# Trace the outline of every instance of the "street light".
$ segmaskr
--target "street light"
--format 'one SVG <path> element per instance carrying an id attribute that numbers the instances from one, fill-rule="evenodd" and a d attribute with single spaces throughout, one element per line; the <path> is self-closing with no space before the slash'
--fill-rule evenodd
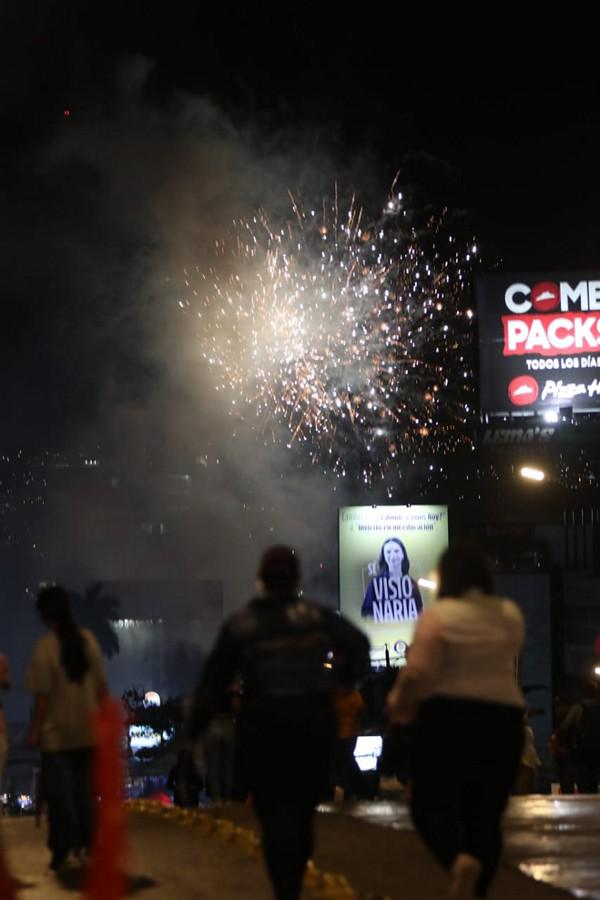
<path id="1" fill-rule="evenodd" d="M 540 482 L 544 480 L 546 476 L 546 474 L 543 470 L 528 466 L 522 466 L 519 471 L 519 473 L 522 477 L 526 479 L 535 481 Z"/>
<path id="2" fill-rule="evenodd" d="M 548 410 L 544 412 L 543 417 L 545 422 L 550 423 L 559 423 L 559 415 L 556 410 L 552 409 L 553 410 Z"/>
<path id="3" fill-rule="evenodd" d="M 437 589 L 437 581 L 428 578 L 421 577 L 417 579 L 417 584 L 421 587 L 432 589 Z"/>

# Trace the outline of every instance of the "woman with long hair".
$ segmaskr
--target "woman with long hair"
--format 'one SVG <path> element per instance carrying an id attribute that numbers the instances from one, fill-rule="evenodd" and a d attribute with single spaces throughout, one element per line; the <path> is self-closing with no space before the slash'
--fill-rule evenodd
<path id="1" fill-rule="evenodd" d="M 48 811 L 48 845 L 52 855 L 50 866 L 56 871 L 72 851 L 90 850 L 92 836 L 93 798 L 91 775 L 94 740 L 91 718 L 106 691 L 106 676 L 98 643 L 90 632 L 77 626 L 72 616 L 68 592 L 57 585 L 41 589 L 37 598 L 37 609 L 48 632 L 36 642 L 27 668 L 27 685 L 34 695 L 34 709 L 28 737 L 29 746 L 41 746 L 41 768 L 42 788 Z"/>
<path id="2" fill-rule="evenodd" d="M 361 609 L 361 617 L 366 618 L 373 618 L 375 622 L 404 621 L 416 620 L 423 608 L 422 598 L 416 582 L 409 574 L 410 562 L 405 544 L 398 537 L 392 537 L 385 540 L 382 545 L 378 562 L 378 574 L 372 578 L 367 588 Z"/>
<path id="3" fill-rule="evenodd" d="M 413 749 L 411 811 L 417 830 L 450 874 L 449 897 L 454 900 L 485 897 L 499 862 L 502 845 L 500 819 L 516 776 L 522 748 L 524 701 L 516 680 L 516 662 L 523 642 L 524 626 L 521 611 L 512 601 L 495 597 L 492 573 L 484 556 L 476 545 L 464 542 L 452 545 L 442 556 L 439 569 L 438 602 L 426 609 L 419 619 L 407 662 L 387 700 L 388 714 L 393 721 L 403 724 L 416 723 Z"/>

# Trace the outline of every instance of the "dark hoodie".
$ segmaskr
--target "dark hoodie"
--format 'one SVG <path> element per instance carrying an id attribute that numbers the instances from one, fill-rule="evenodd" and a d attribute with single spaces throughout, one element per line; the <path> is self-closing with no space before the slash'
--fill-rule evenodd
<path id="1" fill-rule="evenodd" d="M 333 611 L 290 594 L 270 595 L 251 600 L 246 608 L 230 617 L 223 627 L 206 664 L 203 677 L 195 692 L 189 726 L 189 736 L 194 739 L 204 729 L 217 710 L 229 686 L 236 676 L 241 677 L 243 684 L 243 706 L 315 695 L 331 695 L 337 683 L 353 684 L 369 672 L 369 644 L 365 635 L 345 619 Z"/>

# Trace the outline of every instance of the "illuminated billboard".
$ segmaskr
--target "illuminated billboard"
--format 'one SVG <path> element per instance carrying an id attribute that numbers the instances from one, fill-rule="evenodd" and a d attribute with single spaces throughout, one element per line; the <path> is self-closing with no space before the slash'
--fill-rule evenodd
<path id="1" fill-rule="evenodd" d="M 535 274 L 488 275 L 476 279 L 476 294 L 479 317 L 480 371 L 480 399 L 482 412 L 490 414 L 510 414 L 553 413 L 563 407 L 572 408 L 573 412 L 594 412 L 600 410 L 600 273 L 581 272 L 569 273 L 544 272 Z"/>
<path id="2" fill-rule="evenodd" d="M 344 507 L 339 510 L 340 607 L 342 614 L 368 634 L 372 646 L 371 657 L 374 664 L 384 664 L 386 645 L 392 665 L 403 664 L 407 647 L 411 642 L 417 618 L 424 607 L 434 600 L 435 592 L 435 571 L 440 555 L 448 545 L 448 523 L 447 506 L 418 505 L 414 506 L 366 506 Z"/>

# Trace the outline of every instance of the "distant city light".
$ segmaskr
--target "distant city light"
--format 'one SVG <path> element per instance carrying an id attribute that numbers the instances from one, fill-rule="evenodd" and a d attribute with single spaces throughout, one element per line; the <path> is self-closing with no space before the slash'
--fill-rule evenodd
<path id="1" fill-rule="evenodd" d="M 131 619 L 127 618 L 125 619 L 118 619 L 112 620 L 114 627 L 120 629 L 124 629 L 135 628 L 141 626 L 146 626 L 163 625 L 163 618 L 153 619 Z"/>
<path id="2" fill-rule="evenodd" d="M 158 747 L 162 743 L 170 741 L 173 737 L 173 729 L 165 730 L 158 732 L 148 725 L 130 725 L 128 730 L 130 747 L 133 753 Z"/>
<path id="3" fill-rule="evenodd" d="M 144 696 L 144 706 L 161 706 L 161 700 L 160 696 L 157 692 L 153 691 L 147 691 Z"/>
<path id="4" fill-rule="evenodd" d="M 357 738 L 354 753 L 355 760 L 358 766 L 361 771 L 374 771 L 377 769 L 378 759 L 381 754 L 383 746 L 383 740 L 381 736 L 377 735 L 362 735 Z"/>

